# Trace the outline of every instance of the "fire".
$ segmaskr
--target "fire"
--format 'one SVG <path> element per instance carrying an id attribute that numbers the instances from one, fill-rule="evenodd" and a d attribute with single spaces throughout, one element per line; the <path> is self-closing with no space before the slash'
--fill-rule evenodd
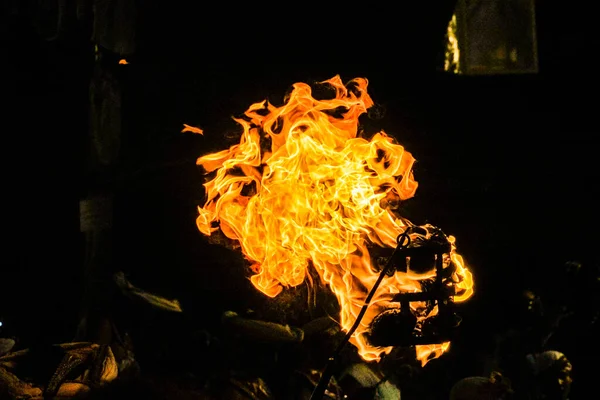
<path id="1" fill-rule="evenodd" d="M 229 238 L 238 242 L 244 255 L 252 265 L 251 283 L 259 290 L 270 297 L 276 296 L 286 287 L 297 286 L 303 282 L 310 266 L 314 267 L 321 278 L 335 294 L 340 304 L 340 325 L 347 332 L 353 324 L 370 290 L 378 277 L 380 268 L 372 258 L 369 250 L 374 247 L 395 248 L 397 236 L 404 232 L 410 223 L 396 214 L 395 205 L 413 196 L 418 186 L 412 172 L 414 157 L 383 130 L 366 139 L 359 128 L 359 116 L 374 104 L 367 92 L 368 80 L 357 78 L 344 85 L 338 75 L 324 82 L 335 90 L 335 98 L 323 100 L 313 98 L 310 85 L 297 82 L 284 105 L 277 107 L 265 101 L 252 104 L 245 113 L 245 117 L 233 119 L 243 128 L 240 142 L 225 150 L 200 157 L 197 162 L 212 178 L 204 184 L 207 198 L 204 206 L 198 208 L 197 226 L 203 234 L 210 235 L 219 229 Z M 424 274 L 397 272 L 383 280 L 351 341 L 365 360 L 372 361 L 391 351 L 391 347 L 372 347 L 366 337 L 370 324 L 379 313 L 392 306 L 390 301 L 396 293 L 421 291 L 421 280 L 433 277 L 434 270 Z M 455 251 L 452 237 L 453 249 L 450 257 L 456 266 L 461 295 L 455 297 L 455 301 L 463 301 L 472 295 L 472 278 L 461 257 Z M 417 346 L 417 357 L 424 363 L 446 351 L 450 343 Z M 421 319 L 437 314 L 437 306 L 428 314 Z"/>
<path id="2" fill-rule="evenodd" d="M 187 124 L 183 124 L 184 128 L 181 131 L 182 133 L 189 132 L 195 133 L 201 135 L 205 134 L 204 133 L 202 129 L 197 127 L 191 126 Z"/>

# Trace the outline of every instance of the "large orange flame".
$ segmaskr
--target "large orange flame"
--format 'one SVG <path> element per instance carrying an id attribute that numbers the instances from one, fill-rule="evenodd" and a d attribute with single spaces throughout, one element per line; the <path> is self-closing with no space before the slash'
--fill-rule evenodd
<path id="1" fill-rule="evenodd" d="M 374 246 L 393 248 L 397 246 L 396 239 L 407 227 L 407 222 L 395 214 L 391 206 L 414 195 L 417 185 L 412 172 L 414 157 L 382 130 L 367 140 L 359 134 L 359 116 L 374 104 L 367 92 L 368 80 L 359 77 L 344 85 L 338 75 L 324 82 L 335 90 L 335 98 L 323 100 L 313 98 L 310 85 L 297 82 L 283 107 L 276 107 L 266 101 L 250 105 L 243 118 L 234 119 L 243 129 L 240 142 L 226 150 L 200 157 L 197 162 L 213 178 L 205 184 L 207 201 L 199 210 L 197 225 L 202 234 L 209 235 L 219 229 L 229 238 L 238 241 L 255 274 L 251 278 L 252 285 L 268 296 L 277 296 L 283 288 L 297 286 L 303 282 L 311 264 L 337 297 L 341 308 L 340 323 L 344 331 L 350 329 L 379 273 L 368 251 Z M 390 301 L 396 293 L 421 291 L 420 280 L 432 278 L 435 271 L 423 274 L 396 272 L 393 276 L 385 278 L 375 295 L 367 312 L 351 340 L 365 360 L 377 360 L 392 348 L 377 348 L 370 345 L 365 336 L 374 317 L 392 305 Z M 472 278 L 461 257 L 452 250 L 450 257 L 457 267 L 458 287 L 463 291 L 454 301 L 465 301 L 472 293 Z M 417 357 L 424 363 L 446 350 L 450 343 L 417 346 Z M 437 314 L 436 308 L 421 319 Z"/>

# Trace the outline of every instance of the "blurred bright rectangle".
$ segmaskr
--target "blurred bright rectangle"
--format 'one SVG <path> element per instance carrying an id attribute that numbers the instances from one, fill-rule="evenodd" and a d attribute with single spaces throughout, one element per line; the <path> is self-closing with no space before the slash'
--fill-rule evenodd
<path id="1" fill-rule="evenodd" d="M 458 0 L 452 20 L 448 26 L 444 70 L 465 75 L 491 74 L 538 73 L 537 43 L 535 9 L 534 0 Z"/>

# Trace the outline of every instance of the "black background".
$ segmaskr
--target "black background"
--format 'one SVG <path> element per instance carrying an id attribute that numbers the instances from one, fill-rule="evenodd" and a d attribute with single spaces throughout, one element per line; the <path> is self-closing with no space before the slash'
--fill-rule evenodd
<path id="1" fill-rule="evenodd" d="M 451 76 L 438 70 L 441 41 L 453 6 L 407 6 L 373 2 L 350 10 L 348 4 L 288 6 L 253 5 L 251 11 L 236 6 L 144 6 L 139 9 L 138 50 L 118 72 L 123 82 L 124 139 L 117 180 L 109 185 L 116 195 L 115 262 L 143 287 L 179 298 L 198 320 L 218 314 L 222 309 L 247 307 L 252 289 L 240 272 L 227 269 L 234 256 L 207 244 L 195 228 L 196 205 L 202 202 L 202 178 L 194 163 L 197 156 L 226 146 L 222 133 L 236 131 L 230 115 L 242 113 L 249 104 L 267 98 L 277 104 L 294 81 L 315 82 L 340 74 L 345 81 L 358 76 L 369 78 L 371 97 L 387 111 L 382 119 L 370 122 L 396 137 L 416 157 L 415 176 L 420 185 L 415 198 L 405 203 L 406 215 L 418 223 L 431 222 L 458 238 L 458 247 L 476 278 L 475 295 L 465 306 L 465 337 L 472 339 L 510 320 L 515 297 L 524 287 L 542 287 L 560 297 L 562 291 L 553 278 L 565 261 L 598 262 L 595 246 L 598 240 L 595 195 L 599 177 L 594 142 L 597 126 L 597 73 L 591 27 L 585 21 L 586 10 L 573 9 L 565 3 L 538 2 L 537 17 L 540 70 L 538 74 L 485 77 Z M 3 63 L 2 170 L 3 247 L 0 274 L 0 315 L 17 335 L 30 340 L 69 341 L 74 332 L 81 293 L 83 242 L 79 232 L 78 201 L 96 182 L 85 173 L 88 121 L 88 91 L 94 54 L 87 34 L 56 43 L 42 42 L 26 17 L 7 16 L 3 36 Z M 205 136 L 180 133 L 183 122 L 204 128 Z"/>

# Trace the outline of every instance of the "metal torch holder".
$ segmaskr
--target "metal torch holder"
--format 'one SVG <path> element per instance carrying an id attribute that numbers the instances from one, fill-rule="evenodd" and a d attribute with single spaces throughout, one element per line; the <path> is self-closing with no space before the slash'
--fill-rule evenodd
<path id="1" fill-rule="evenodd" d="M 393 255 L 391 274 L 399 271 L 408 273 L 409 263 L 414 260 L 433 262 L 435 266 L 435 276 L 431 285 L 426 286 L 424 290 L 420 292 L 396 294 L 391 301 L 400 303 L 399 311 L 395 308 L 384 311 L 374 319 L 369 337 L 369 341 L 376 346 L 407 346 L 444 343 L 452 339 L 453 333 L 460 323 L 460 318 L 454 311 L 454 296 L 456 292 L 456 287 L 450 278 L 456 270 L 453 261 L 444 269 L 444 254 L 451 253 L 451 244 L 443 234 L 417 244 L 403 248 L 399 247 Z M 419 326 L 417 319 L 410 307 L 412 302 L 427 302 L 438 306 L 438 313 L 434 316 L 428 318 Z"/>

